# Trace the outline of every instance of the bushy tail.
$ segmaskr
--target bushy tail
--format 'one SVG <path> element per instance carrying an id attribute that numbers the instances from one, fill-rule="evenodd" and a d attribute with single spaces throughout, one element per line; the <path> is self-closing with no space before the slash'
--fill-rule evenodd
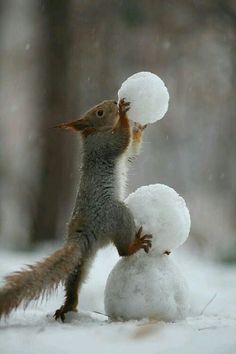
<path id="1" fill-rule="evenodd" d="M 17 308 L 21 303 L 26 307 L 32 299 L 33 300 L 37 299 L 42 295 L 48 294 L 58 287 L 60 282 L 64 282 L 70 273 L 74 271 L 75 267 L 78 266 L 81 260 L 81 254 L 79 246 L 75 244 L 70 244 L 68 243 L 43 260 L 33 265 L 30 265 L 24 270 L 17 272 L 11 274 L 5 278 L 6 284 L 0 290 L 0 318 L 3 316 L 7 316 L 12 310 Z"/>

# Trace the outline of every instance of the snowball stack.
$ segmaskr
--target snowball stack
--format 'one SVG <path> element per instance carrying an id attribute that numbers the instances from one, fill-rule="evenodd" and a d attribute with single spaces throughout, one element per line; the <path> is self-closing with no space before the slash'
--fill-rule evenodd
<path id="1" fill-rule="evenodd" d="M 122 258 L 114 267 L 108 278 L 105 291 L 105 308 L 106 312 L 111 318 L 128 320 L 131 319 L 154 318 L 158 320 L 173 321 L 186 317 L 189 307 L 189 300 L 188 287 L 184 278 L 176 265 L 166 251 L 170 252 L 178 247 L 187 239 L 190 229 L 190 215 L 183 198 L 178 195 L 175 190 L 167 186 L 159 184 L 140 187 L 126 199 L 126 203 L 134 215 L 137 231 L 142 224 L 144 233 L 151 233 L 153 238 L 151 251 L 147 254 L 142 250 L 132 256 L 126 258 Z"/>
<path id="2" fill-rule="evenodd" d="M 155 122 L 163 118 L 166 113 L 168 109 L 169 95 L 168 91 L 163 81 L 156 75 L 150 72 L 140 72 L 131 76 L 125 81 L 123 82 L 121 87 L 118 92 L 118 100 L 123 98 L 127 101 L 131 103 L 131 107 L 128 113 L 128 117 L 133 121 L 142 124 L 142 125 Z"/>
<path id="3" fill-rule="evenodd" d="M 169 254 L 183 243 L 187 239 L 190 229 L 190 217 L 188 209 L 183 198 L 178 195 L 175 190 L 165 185 L 157 184 L 139 188 L 127 198 L 125 202 L 133 214 L 137 231 L 142 225 L 144 234 L 152 234 L 152 247 L 148 254 L 141 250 L 129 257 L 124 257 L 115 265 L 108 278 L 105 290 L 105 311 L 111 318 L 124 320 L 148 318 L 167 321 L 175 321 L 186 317 L 189 307 L 189 296 L 187 283 Z M 142 124 L 152 123 L 163 118 L 168 108 L 169 96 L 168 91 L 163 82 L 158 76 L 149 72 L 140 72 L 128 78 L 122 85 L 118 93 L 118 100 L 123 98 L 131 103 L 131 107 L 127 114 L 130 120 Z"/>

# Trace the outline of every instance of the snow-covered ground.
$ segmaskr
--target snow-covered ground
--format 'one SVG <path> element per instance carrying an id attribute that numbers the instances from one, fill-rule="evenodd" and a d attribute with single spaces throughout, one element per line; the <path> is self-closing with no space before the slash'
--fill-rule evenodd
<path id="1" fill-rule="evenodd" d="M 80 314 L 73 313 L 64 324 L 52 320 L 53 311 L 59 307 L 63 300 L 63 292 L 60 288 L 56 295 L 51 298 L 47 302 L 43 301 L 32 304 L 25 312 L 21 309 L 12 313 L 8 319 L 0 321 L 0 354 L 34 354 L 38 353 L 49 354 L 88 354 L 93 353 L 100 354 L 138 354 L 151 353 L 204 354 L 236 354 L 236 266 L 226 266 L 199 260 L 185 252 L 177 251 L 175 257 L 190 286 L 191 296 L 191 313 L 186 320 L 175 323 L 153 322 L 148 320 L 124 322 L 110 322 L 106 316 L 97 312 L 104 313 L 103 300 L 103 295 L 106 279 L 111 269 L 116 262 L 118 257 L 114 248 L 110 247 L 99 252 L 89 278 L 83 289 L 80 299 Z M 0 252 L 1 264 L 0 277 L 11 271 L 19 269 L 23 264 L 30 263 L 42 257 L 46 252 L 40 251 L 32 255 L 6 252 Z"/>

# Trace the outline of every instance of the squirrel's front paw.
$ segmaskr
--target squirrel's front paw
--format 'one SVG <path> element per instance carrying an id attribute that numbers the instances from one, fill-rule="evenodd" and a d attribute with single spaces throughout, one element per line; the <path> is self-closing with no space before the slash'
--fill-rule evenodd
<path id="1" fill-rule="evenodd" d="M 128 254 L 131 255 L 135 253 L 142 248 L 147 254 L 152 246 L 151 238 L 152 240 L 152 235 L 148 234 L 146 234 L 142 236 L 142 230 L 143 230 L 142 226 L 141 226 L 136 234 L 136 236 L 135 240 L 131 243 L 129 247 Z"/>
<path id="2" fill-rule="evenodd" d="M 126 113 L 130 108 L 130 102 L 126 102 L 125 99 L 121 99 L 119 102 L 119 114 L 120 116 L 124 116 Z"/>
<path id="3" fill-rule="evenodd" d="M 142 139 L 143 132 L 147 126 L 147 123 L 146 125 L 142 125 L 138 123 L 135 123 L 132 129 L 132 133 L 133 141 L 137 143 L 139 143 L 143 140 Z"/>
<path id="4" fill-rule="evenodd" d="M 136 121 L 133 127 L 133 132 L 135 133 L 139 132 L 143 132 L 146 128 L 148 125 L 149 124 L 141 125 L 140 123 L 136 123 Z"/>

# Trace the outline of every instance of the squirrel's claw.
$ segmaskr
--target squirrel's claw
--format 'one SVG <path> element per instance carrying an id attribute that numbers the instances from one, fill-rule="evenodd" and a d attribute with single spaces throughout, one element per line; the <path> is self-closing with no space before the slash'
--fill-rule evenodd
<path id="1" fill-rule="evenodd" d="M 65 318 L 65 314 L 64 307 L 63 305 L 60 309 L 56 310 L 53 316 L 55 320 L 57 320 L 61 319 L 61 320 L 64 324 Z"/>
<path id="2" fill-rule="evenodd" d="M 120 100 L 119 103 L 119 113 L 120 115 L 124 115 L 130 108 L 130 102 L 126 102 L 124 98 Z"/>
<path id="3" fill-rule="evenodd" d="M 149 251 L 152 246 L 152 241 L 151 243 L 152 235 L 148 234 L 141 236 L 142 234 L 142 230 L 143 230 L 142 226 L 141 226 L 136 234 L 136 237 L 129 247 L 128 254 L 129 255 L 131 255 L 142 249 L 147 253 L 149 253 Z"/>
<path id="4" fill-rule="evenodd" d="M 151 243 L 152 235 L 145 235 L 141 237 L 140 236 L 141 247 L 146 253 L 149 253 L 149 251 L 152 246 L 152 241 Z"/>
<path id="5" fill-rule="evenodd" d="M 149 124 L 142 125 L 139 123 L 135 122 L 133 129 L 134 132 L 143 131 L 145 130 L 148 125 Z"/>
<path id="6" fill-rule="evenodd" d="M 66 305 L 62 305 L 58 310 L 56 310 L 53 316 L 55 320 L 57 320 L 61 319 L 61 320 L 64 324 L 65 320 L 65 315 L 67 312 L 74 311 L 76 312 L 77 310 L 75 308 L 64 306 Z"/>
<path id="7" fill-rule="evenodd" d="M 147 253 L 149 253 L 149 251 L 152 246 L 152 241 L 151 243 L 152 237 L 152 235 L 150 234 L 146 234 L 142 236 L 143 227 L 141 226 L 138 231 L 136 235 L 136 240 L 139 240 L 140 244 L 140 248 L 145 249 L 143 250 Z"/>

